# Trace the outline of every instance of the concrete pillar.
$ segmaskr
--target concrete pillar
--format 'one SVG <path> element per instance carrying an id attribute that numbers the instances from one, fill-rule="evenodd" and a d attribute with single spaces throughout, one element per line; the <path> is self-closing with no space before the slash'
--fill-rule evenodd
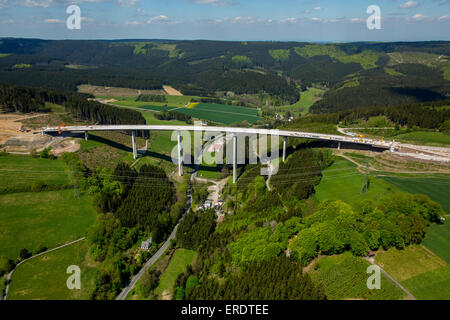
<path id="1" fill-rule="evenodd" d="M 286 152 L 287 138 L 285 135 L 283 138 L 283 162 L 285 162 L 286 158 Z"/>
<path id="2" fill-rule="evenodd" d="M 136 131 L 132 131 L 132 138 L 133 154 L 133 158 L 136 159 L 137 159 L 137 154 L 136 137 Z"/>
<path id="3" fill-rule="evenodd" d="M 178 156 L 179 174 L 181 176 L 183 176 L 183 156 L 181 140 L 181 132 L 179 131 L 177 132 L 178 136 L 177 138 L 178 142 Z"/>
<path id="4" fill-rule="evenodd" d="M 342 149 L 341 148 L 341 142 L 338 142 L 338 150 Z"/>
<path id="5" fill-rule="evenodd" d="M 88 131 L 85 131 L 84 134 L 86 142 L 88 139 Z"/>
<path id="6" fill-rule="evenodd" d="M 237 177 L 237 134 L 234 134 L 233 137 L 233 183 L 236 183 Z"/>

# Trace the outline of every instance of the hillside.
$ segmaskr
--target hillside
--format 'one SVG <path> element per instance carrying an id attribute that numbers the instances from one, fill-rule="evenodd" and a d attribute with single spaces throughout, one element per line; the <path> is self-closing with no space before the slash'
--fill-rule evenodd
<path id="1" fill-rule="evenodd" d="M 267 103 L 276 106 L 297 103 L 300 93 L 314 84 L 328 90 L 321 101 L 316 101 L 311 108 L 312 113 L 337 111 L 350 108 L 372 106 L 389 106 L 440 100 L 448 97 L 450 90 L 449 60 L 450 46 L 448 42 L 318 44 L 299 42 L 251 42 L 132 40 L 111 41 L 56 41 L 6 38 L 0 40 L 0 82 L 75 91 L 78 85 L 89 83 L 94 85 L 123 87 L 161 91 L 164 84 L 169 84 L 186 95 L 205 96 L 223 96 L 230 92 L 261 105 Z M 14 66 L 27 64 L 28 68 L 18 68 Z"/>

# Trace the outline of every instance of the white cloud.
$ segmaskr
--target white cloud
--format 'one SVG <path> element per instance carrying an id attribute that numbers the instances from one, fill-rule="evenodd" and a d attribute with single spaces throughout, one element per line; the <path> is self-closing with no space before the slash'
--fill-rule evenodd
<path id="1" fill-rule="evenodd" d="M 448 15 L 444 16 L 439 17 L 439 19 L 437 20 L 442 21 L 450 20 L 450 15 Z"/>
<path id="2" fill-rule="evenodd" d="M 45 22 L 43 23 L 63 23 L 65 22 L 59 19 L 47 19 L 43 21 Z"/>
<path id="3" fill-rule="evenodd" d="M 127 25 L 141 25 L 142 23 L 138 21 L 129 21 L 124 23 Z"/>
<path id="4" fill-rule="evenodd" d="M 149 24 L 156 24 L 165 23 L 169 22 L 169 18 L 167 16 L 163 15 L 159 15 L 159 16 L 152 17 L 149 19 L 148 19 L 146 23 Z"/>
<path id="5" fill-rule="evenodd" d="M 413 19 L 418 21 L 426 19 L 427 17 L 422 14 L 417 14 L 412 17 Z"/>
<path id="6" fill-rule="evenodd" d="M 224 6 L 230 6 L 236 4 L 234 0 L 191 0 L 193 3 L 201 5 L 209 5 L 217 7 Z"/>
<path id="7" fill-rule="evenodd" d="M 140 0 L 117 0 L 117 4 L 120 6 L 129 7 L 131 7 L 137 4 Z"/>
<path id="8" fill-rule="evenodd" d="M 282 23 L 294 23 L 298 20 L 295 18 L 286 18 L 279 21 Z"/>
<path id="9" fill-rule="evenodd" d="M 420 4 L 418 2 L 410 0 L 405 3 L 400 5 L 400 8 L 405 9 L 409 9 L 418 7 Z"/>
<path id="10" fill-rule="evenodd" d="M 315 11 L 320 11 L 324 10 L 322 7 L 318 6 L 312 9 Z"/>
<path id="11" fill-rule="evenodd" d="M 364 22 L 367 20 L 363 18 L 353 18 L 352 17 L 351 22 L 356 23 Z"/>
<path id="12" fill-rule="evenodd" d="M 313 21 L 318 22 L 322 21 L 322 19 L 318 17 L 314 17 L 310 19 Z"/>

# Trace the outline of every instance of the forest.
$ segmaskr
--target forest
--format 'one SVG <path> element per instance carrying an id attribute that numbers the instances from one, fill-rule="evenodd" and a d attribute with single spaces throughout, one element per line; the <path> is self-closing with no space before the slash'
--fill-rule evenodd
<path id="1" fill-rule="evenodd" d="M 286 105 L 296 103 L 301 92 L 314 85 L 328 89 L 323 100 L 317 101 L 311 110 L 316 113 L 331 112 L 357 107 L 388 106 L 441 100 L 448 96 L 450 84 L 445 70 L 445 61 L 438 57 L 449 57 L 450 49 L 448 42 L 372 43 L 315 44 L 300 42 L 245 42 L 148 40 L 134 41 L 50 41 L 35 39 L 20 39 L 8 38 L 1 41 L 0 52 L 8 54 L 0 59 L 0 82 L 73 91 L 81 84 L 86 84 L 144 89 L 161 89 L 164 84 L 170 84 L 186 95 L 218 97 L 225 97 L 228 92 L 240 95 L 249 94 L 253 95 L 268 94 L 273 105 Z M 390 57 L 392 53 L 405 55 L 405 63 L 397 63 Z M 25 64 L 31 67 L 19 69 L 12 67 L 19 64 Z M 430 60 L 418 59 L 423 55 Z"/>
<path id="2" fill-rule="evenodd" d="M 305 201 L 310 201 L 321 178 L 321 171 L 333 164 L 333 158 L 329 152 L 307 148 L 301 144 L 294 153 L 270 180 L 271 191 L 267 189 L 264 178 L 259 175 L 260 165 L 247 165 L 236 186 L 227 187 L 224 193 L 236 197 L 236 201 L 230 205 L 234 213 L 226 215 L 224 221 L 218 224 L 212 212 L 189 213 L 181 223 L 175 246 L 197 251 L 197 257 L 176 280 L 173 289 L 175 299 L 327 299 L 323 289 L 312 282 L 308 275 L 301 270 L 319 255 L 332 255 L 349 252 L 356 256 L 365 256 L 371 250 L 401 248 L 422 242 L 428 226 L 441 223 L 444 212 L 440 206 L 424 195 L 391 194 L 375 200 L 366 200 L 353 207 L 341 201 L 327 201 L 319 203 L 315 209 L 305 208 Z M 289 178 L 283 170 L 289 170 Z"/>
<path id="3" fill-rule="evenodd" d="M 94 260 L 100 263 L 95 276 L 95 287 L 92 294 L 92 299 L 114 299 L 132 275 L 138 271 L 155 250 L 154 248 L 149 252 L 143 252 L 138 260 L 133 252 L 140 240 L 152 237 L 155 248 L 165 239 L 179 219 L 182 213 L 179 208 L 183 208 L 184 204 L 176 203 L 174 187 L 162 169 L 149 165 L 143 165 L 138 172 L 125 163 L 119 163 L 114 170 L 100 167 L 93 171 L 87 168 L 78 158 L 76 154 L 65 153 L 62 160 L 73 169 L 72 183 L 79 187 L 80 192 L 84 192 L 92 197 L 97 208 L 98 214 L 95 224 L 89 229 L 87 237 L 90 254 Z"/>
<path id="4" fill-rule="evenodd" d="M 439 130 L 444 132 L 449 130 L 450 109 L 444 107 L 450 105 L 450 100 L 446 99 L 441 101 L 422 103 L 407 104 L 389 107 L 374 107 L 356 108 L 337 112 L 311 115 L 307 117 L 301 117 L 288 124 L 280 124 L 284 128 L 289 128 L 294 129 L 298 127 L 300 128 L 304 125 L 321 124 L 331 124 L 335 125 L 339 124 L 348 125 L 354 123 L 358 120 L 367 120 L 371 117 L 380 116 L 384 116 L 398 126 L 406 126 L 409 128 L 417 127 L 427 129 L 432 129 Z"/>
<path id="5" fill-rule="evenodd" d="M 71 113 L 74 118 L 81 120 L 86 120 L 92 123 L 105 124 L 146 124 L 146 121 L 140 112 L 132 110 L 126 110 L 119 107 L 107 106 L 98 102 L 89 100 L 89 95 L 57 90 L 26 87 L 9 85 L 0 83 L 0 109 L 6 112 L 20 112 L 24 113 L 37 112 L 47 112 L 45 102 L 63 105 L 67 111 Z"/>

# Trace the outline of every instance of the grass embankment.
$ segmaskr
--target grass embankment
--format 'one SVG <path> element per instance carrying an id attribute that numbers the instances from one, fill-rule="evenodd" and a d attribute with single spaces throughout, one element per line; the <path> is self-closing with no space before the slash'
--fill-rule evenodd
<path id="1" fill-rule="evenodd" d="M 436 146 L 441 146 L 446 147 L 450 146 L 450 135 L 442 132 L 420 131 L 417 131 L 398 135 L 393 137 L 396 141 L 413 144 L 425 145 Z"/>
<path id="2" fill-rule="evenodd" d="M 165 298 L 173 295 L 173 287 L 175 283 L 177 276 L 183 272 L 186 268 L 195 258 L 197 253 L 195 251 L 184 249 L 177 249 L 169 265 L 165 271 L 161 276 L 158 287 L 155 289 L 155 293 L 158 294 L 160 299 Z"/>
<path id="3" fill-rule="evenodd" d="M 85 300 L 89 299 L 94 286 L 94 279 L 96 263 L 92 262 L 88 254 L 88 246 L 85 240 L 35 258 L 23 264 L 14 272 L 10 286 L 8 300 Z M 67 288 L 66 280 L 72 275 L 66 273 L 67 268 L 72 265 L 79 266 L 81 271 L 81 290 L 71 290 Z"/>

